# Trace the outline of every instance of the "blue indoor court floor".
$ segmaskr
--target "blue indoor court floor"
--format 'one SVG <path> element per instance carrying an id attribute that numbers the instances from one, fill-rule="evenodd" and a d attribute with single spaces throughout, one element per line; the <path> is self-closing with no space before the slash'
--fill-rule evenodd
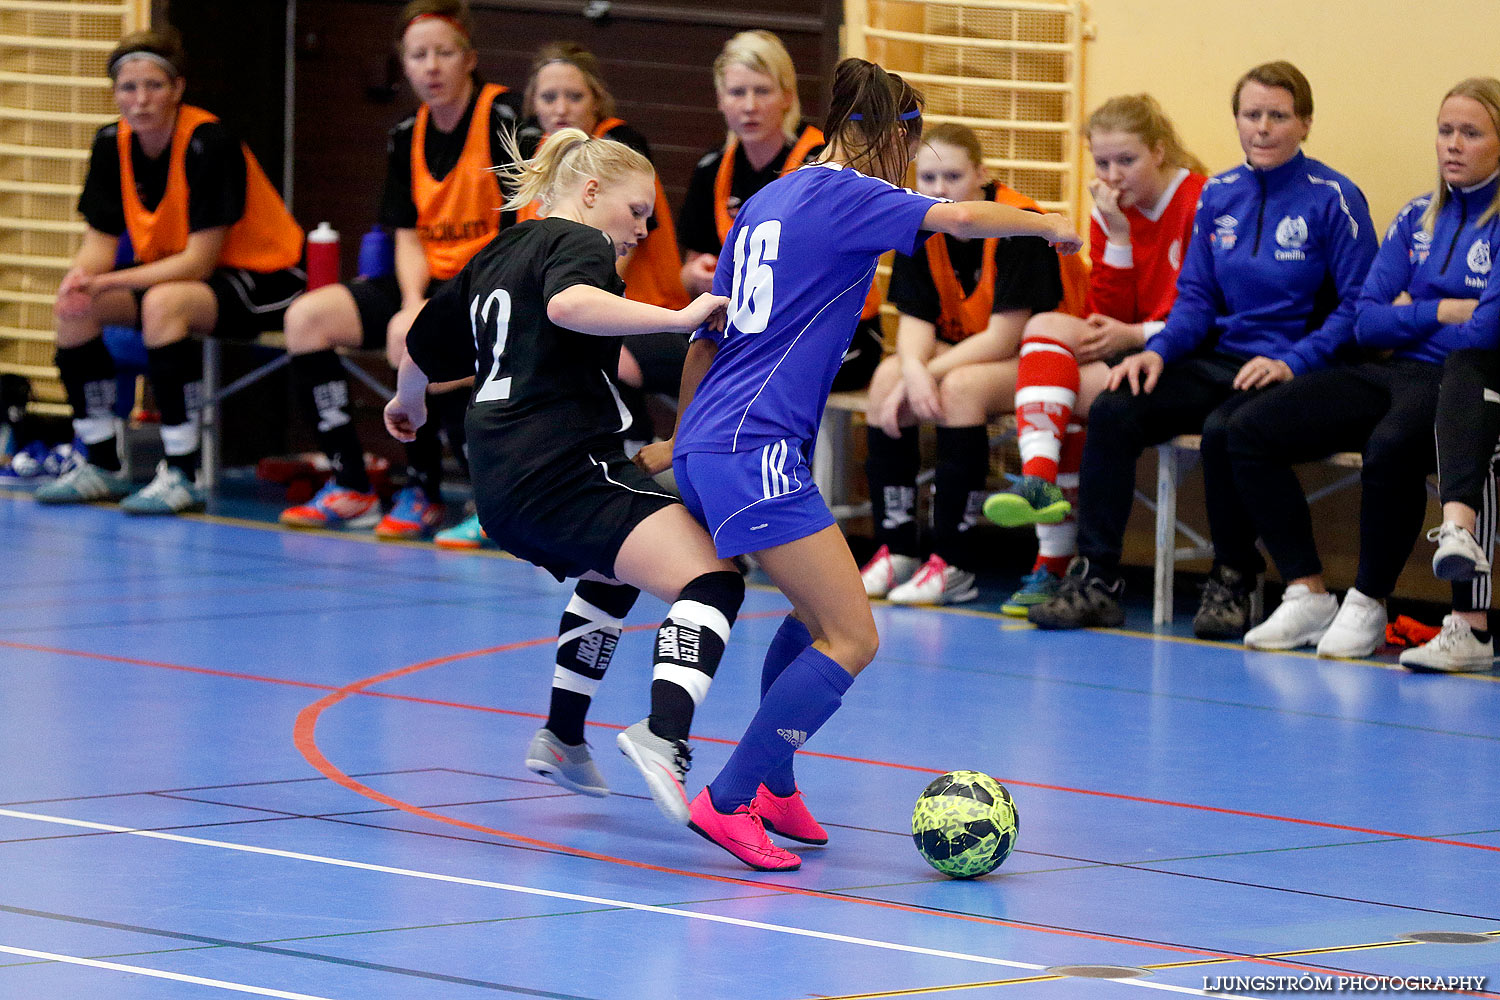
<path id="1" fill-rule="evenodd" d="M 1331 661 L 1130 631 L 1049 634 L 985 612 L 877 607 L 883 649 L 798 761 L 799 782 L 833 839 L 789 875 L 756 874 L 658 813 L 613 743 L 615 732 L 646 715 L 652 631 L 666 607 L 643 597 L 594 706 L 589 740 L 616 794 L 599 800 L 570 795 L 522 767 L 523 752 L 547 702 L 555 627 L 568 591 L 543 572 L 498 554 L 461 554 L 226 518 L 130 519 L 110 508 L 41 509 L 25 494 L 0 492 L 0 755 L 0 999 L 264 997 L 417 1000 L 498 996 L 608 1000 L 906 997 L 1086 1000 L 1168 994 L 1263 997 L 1326 984 L 1325 994 L 1412 995 L 1425 978 L 1488 977 L 1428 995 L 1500 996 L 1500 684 L 1495 676 L 1410 675 L 1387 661 Z M 1013 792 L 1022 818 L 1018 849 L 996 874 L 969 883 L 946 880 L 924 864 L 909 838 L 912 803 L 934 775 L 959 768 L 990 772 Z M 774 590 L 753 586 L 713 690 L 697 715 L 692 791 L 715 774 L 756 706 L 761 657 L 787 605 Z M 1096 978 L 1100 965 L 1138 970 L 1128 978 Z"/>

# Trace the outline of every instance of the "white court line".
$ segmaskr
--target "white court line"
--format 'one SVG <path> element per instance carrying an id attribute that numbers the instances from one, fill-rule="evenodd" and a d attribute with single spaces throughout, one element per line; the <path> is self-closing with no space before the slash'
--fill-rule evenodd
<path id="1" fill-rule="evenodd" d="M 661 914 L 892 951 L 1033 971 L 1045 971 L 1046 966 L 973 954 L 942 950 L 662 906 L 381 865 L 357 861 L 181 835 L 0 808 L 0 816 L 227 850 L 440 882 L 494 889 L 522 894 Z M 1224 993 L 1208 994 L 1201 990 L 1136 979 L 1115 979 L 1107 982 L 1236 1000 L 1236 995 Z M 269 993 L 265 995 L 296 997 L 300 995 Z"/>
<path id="2" fill-rule="evenodd" d="M 288 1000 L 330 1000 L 321 997 L 212 979 L 116 963 L 59 954 L 4 945 L 0 945 L 0 952 L 19 956 L 90 967 L 219 988 L 232 991 Z"/>

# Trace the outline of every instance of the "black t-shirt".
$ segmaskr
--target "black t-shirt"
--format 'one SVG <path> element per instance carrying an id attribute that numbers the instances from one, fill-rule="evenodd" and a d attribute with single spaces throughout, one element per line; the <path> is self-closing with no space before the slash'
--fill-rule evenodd
<path id="1" fill-rule="evenodd" d="M 714 187 L 724 151 L 721 146 L 705 154 L 698 162 L 691 177 L 676 221 L 678 241 L 683 250 L 717 255 L 722 249 L 715 216 Z M 787 141 L 780 153 L 760 170 L 753 169 L 740 143 L 736 144 L 735 159 L 727 207 L 731 220 L 743 202 L 779 177 L 793 146 Z M 820 145 L 813 148 L 806 157 L 807 162 L 815 159 L 824 147 Z"/>
<path id="2" fill-rule="evenodd" d="M 1058 255 L 1046 241 L 1038 237 L 1013 237 L 997 240 L 994 255 L 996 266 L 993 312 L 1023 309 L 1036 313 L 1055 310 L 1062 300 L 1063 292 Z M 933 281 L 924 240 L 913 256 L 896 253 L 886 298 L 903 314 L 935 324 L 941 312 L 941 299 Z M 982 268 L 983 239 L 960 240 L 950 235 L 944 235 L 951 263 L 966 296 L 978 285 Z M 986 198 L 993 197 L 993 187 L 986 187 Z"/>
<path id="3" fill-rule="evenodd" d="M 387 151 L 387 170 L 379 216 L 381 225 L 394 229 L 415 229 L 418 213 L 414 200 L 411 167 L 411 151 L 416 119 L 412 115 L 389 132 Z M 428 171 L 435 180 L 442 181 L 457 164 L 467 140 L 482 83 L 476 81 L 473 93 L 461 119 L 451 132 L 440 131 L 429 117 L 424 144 L 424 154 Z M 490 108 L 489 157 L 492 166 L 508 162 L 500 142 L 501 131 L 515 129 L 518 117 L 513 94 L 508 90 L 496 97 Z M 512 213 L 506 213 L 502 228 L 513 219 Z"/>
<path id="4" fill-rule="evenodd" d="M 241 142 L 220 122 L 205 122 L 192 131 L 183 160 L 188 190 L 188 220 L 190 233 L 235 224 L 245 212 L 246 168 Z M 118 147 L 118 121 L 99 128 L 92 147 L 90 165 L 77 207 L 91 228 L 116 238 L 126 232 Z M 146 211 L 154 211 L 165 195 L 171 156 L 170 146 L 154 159 L 147 157 L 136 134 L 131 137 L 132 166 L 138 195 Z"/>
<path id="5" fill-rule="evenodd" d="M 620 339 L 588 335 L 558 327 L 547 318 L 546 305 L 556 293 L 581 283 L 622 295 L 625 287 L 615 270 L 616 252 L 610 238 L 598 229 L 563 219 L 549 218 L 526 221 L 501 232 L 428 302 L 415 321 L 407 337 L 407 352 L 432 382 L 453 381 L 476 374 L 471 420 L 488 433 L 502 434 L 514 441 L 517 460 L 532 468 L 550 456 L 571 451 L 581 443 L 617 433 L 622 426 L 621 405 L 612 381 L 620 351 Z"/>

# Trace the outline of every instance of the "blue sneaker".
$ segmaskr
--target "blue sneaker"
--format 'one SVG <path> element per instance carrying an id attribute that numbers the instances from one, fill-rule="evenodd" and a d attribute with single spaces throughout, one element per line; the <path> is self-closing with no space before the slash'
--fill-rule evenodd
<path id="1" fill-rule="evenodd" d="M 414 540 L 423 538 L 443 522 L 445 510 L 443 504 L 429 501 L 421 487 L 414 486 L 403 489 L 396 494 L 392 508 L 374 528 L 377 537 L 389 540 Z"/>
<path id="2" fill-rule="evenodd" d="M 205 492 L 191 481 L 182 471 L 163 460 L 158 465 L 155 477 L 151 482 L 122 501 L 121 510 L 133 515 L 172 515 L 204 508 L 206 499 Z"/>
<path id="3" fill-rule="evenodd" d="M 1023 475 L 1014 477 L 1010 490 L 990 496 L 983 504 L 983 514 L 991 521 L 1003 527 L 1015 527 L 1027 525 L 1061 523 L 1071 511 L 1071 506 L 1058 486 L 1038 476 Z"/>
<path id="4" fill-rule="evenodd" d="M 1001 610 L 1004 615 L 1025 618 L 1030 607 L 1043 603 L 1056 593 L 1061 583 L 1061 578 L 1051 572 L 1044 566 L 1038 566 L 1029 574 L 1022 578 L 1020 588 L 1003 603 Z"/>
<path id="5" fill-rule="evenodd" d="M 11 455 L 8 463 L 0 471 L 0 479 L 32 479 L 45 474 L 44 464 L 48 454 L 46 446 L 38 441 L 33 441 L 24 448 Z"/>
<path id="6" fill-rule="evenodd" d="M 486 535 L 480 523 L 476 512 L 459 524 L 436 533 L 433 540 L 438 547 L 459 550 L 476 550 L 487 547 L 495 547 L 495 543 Z"/>

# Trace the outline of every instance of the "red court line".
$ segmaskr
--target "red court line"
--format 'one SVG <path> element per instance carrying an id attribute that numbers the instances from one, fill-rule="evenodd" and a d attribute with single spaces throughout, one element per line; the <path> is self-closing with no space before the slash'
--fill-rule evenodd
<path id="1" fill-rule="evenodd" d="M 311 682 L 160 662 L 121 656 L 73 650 L 0 640 L 0 648 L 11 648 L 242 680 L 342 693 L 340 698 L 355 695 L 533 719 L 545 718 L 544 714 L 403 694 L 366 690 L 367 682 L 341 687 Z M 1004 784 L 1024 787 L 1307 826 L 1416 842 L 1424 842 L 1500 853 L 1499 846 L 1244 810 L 996 776 Z M 454 654 L 406 667 L 369 679 L 369 683 L 378 683 L 447 663 L 553 643 L 553 636 Z M 941 769 L 896 762 L 801 750 L 802 756 L 935 775 L 946 773 Z M 738 741 L 723 738 L 695 735 L 694 741 L 734 746 Z M 590 726 L 614 730 L 627 728 L 619 724 L 588 722 Z M 779 611 L 741 615 L 741 619 L 784 615 Z M 654 629 L 656 625 L 629 626 L 626 631 Z"/>
<path id="2" fill-rule="evenodd" d="M 406 813 L 459 828 L 584 859 L 692 879 L 896 911 L 1112 944 L 1120 944 L 1206 958 L 1239 961 L 1303 972 L 1328 973 L 1329 967 L 1309 966 L 1246 955 L 1195 948 L 953 912 L 793 886 L 673 868 L 595 852 L 534 838 L 448 816 L 385 794 L 349 776 L 326 758 L 316 743 L 316 728 L 323 711 L 375 684 L 451 662 L 491 652 L 506 652 L 553 643 L 555 638 L 548 636 L 475 652 L 454 654 L 396 669 L 348 684 L 301 710 L 294 725 L 294 744 L 313 767 L 336 783 L 360 795 Z"/>

